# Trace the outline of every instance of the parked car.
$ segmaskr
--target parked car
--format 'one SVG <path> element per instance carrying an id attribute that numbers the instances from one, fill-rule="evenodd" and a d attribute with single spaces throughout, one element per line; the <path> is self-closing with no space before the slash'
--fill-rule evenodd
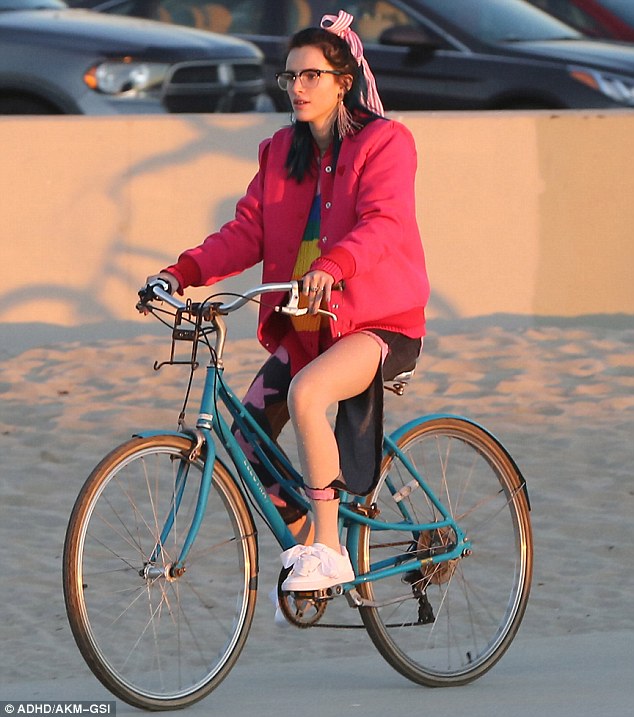
<path id="1" fill-rule="evenodd" d="M 634 2 L 630 0 L 528 0 L 533 4 L 589 36 L 630 42 L 634 42 Z"/>
<path id="2" fill-rule="evenodd" d="M 265 90 L 262 53 L 257 47 L 243 40 L 182 27 L 168 27 L 163 23 L 112 17 L 88 10 L 71 9 L 62 0 L 0 0 L 0 114 L 85 114 L 195 112 L 226 112 L 273 109 Z"/>
<path id="3" fill-rule="evenodd" d="M 362 39 L 386 110 L 458 110 L 534 108 L 605 108 L 634 105 L 634 48 L 594 41 L 523 0 L 321 0 L 221 0 L 212 3 L 201 0 L 74 0 L 74 5 L 88 5 L 104 12 L 143 16 L 233 34 L 256 43 L 264 53 L 267 87 L 279 110 L 288 110 L 287 98 L 276 86 L 274 75 L 284 65 L 286 38 L 299 28 L 317 24 L 324 13 L 336 14 L 342 5 L 355 16 L 355 28 Z"/>

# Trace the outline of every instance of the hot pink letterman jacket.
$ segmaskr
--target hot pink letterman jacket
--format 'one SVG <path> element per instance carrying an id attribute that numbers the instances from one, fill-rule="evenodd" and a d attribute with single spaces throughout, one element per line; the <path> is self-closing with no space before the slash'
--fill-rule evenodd
<path id="1" fill-rule="evenodd" d="M 353 331 L 368 328 L 382 328 L 418 338 L 425 334 L 425 308 L 429 294 L 424 252 L 416 220 L 414 184 L 417 161 L 413 137 L 405 126 L 395 121 L 379 119 L 370 123 L 356 134 L 345 138 L 335 167 L 330 149 L 324 156 L 319 167 L 321 198 L 321 256 L 310 268 L 329 272 L 337 282 L 344 280 L 344 290 L 333 291 L 330 306 L 338 320 L 329 320 L 333 341 Z M 287 282 L 292 273 L 312 201 L 315 196 L 317 177 L 315 172 L 300 183 L 288 178 L 285 166 L 293 129 L 286 127 L 260 144 L 258 171 L 236 209 L 236 216 L 197 247 L 183 253 L 176 264 L 166 269 L 176 276 L 182 288 L 212 284 L 262 262 L 262 282 Z M 259 314 L 258 339 L 269 352 L 274 352 L 287 335 L 291 326 L 288 318 L 274 312 L 270 305 L 283 302 L 285 295 L 269 294 Z M 294 374 L 307 361 L 294 353 L 291 341 L 290 352 Z"/>

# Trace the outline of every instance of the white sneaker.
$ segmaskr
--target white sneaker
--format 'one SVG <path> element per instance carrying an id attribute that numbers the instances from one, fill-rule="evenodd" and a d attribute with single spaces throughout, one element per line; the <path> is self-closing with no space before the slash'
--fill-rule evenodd
<path id="1" fill-rule="evenodd" d="M 325 545 L 319 543 L 309 546 L 297 545 L 281 554 L 281 559 L 285 568 L 292 567 L 291 572 L 281 586 L 283 591 L 310 591 L 323 589 L 353 580 L 355 576 L 347 550 L 342 546 L 339 553 Z"/>

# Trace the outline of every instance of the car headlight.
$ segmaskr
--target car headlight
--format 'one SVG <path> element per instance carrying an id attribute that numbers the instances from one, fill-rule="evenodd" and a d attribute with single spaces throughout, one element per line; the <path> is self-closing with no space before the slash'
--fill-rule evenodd
<path id="1" fill-rule="evenodd" d="M 626 76 L 580 67 L 568 68 L 572 78 L 585 84 L 595 90 L 600 92 L 616 102 L 621 104 L 634 105 L 634 78 Z"/>
<path id="2" fill-rule="evenodd" d="M 108 60 L 93 66 L 84 73 L 84 82 L 92 89 L 105 94 L 129 97 L 142 97 L 159 92 L 163 84 L 169 65 L 161 63 L 143 62 L 135 61 L 130 58 L 124 58 L 120 60 Z"/>

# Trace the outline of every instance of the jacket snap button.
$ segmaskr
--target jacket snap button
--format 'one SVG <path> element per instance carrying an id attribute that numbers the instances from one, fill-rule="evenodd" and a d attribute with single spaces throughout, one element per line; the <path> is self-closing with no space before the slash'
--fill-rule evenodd
<path id="1" fill-rule="evenodd" d="M 325 206 L 327 209 L 331 208 L 332 205 L 330 201 L 326 202 Z"/>
<path id="2" fill-rule="evenodd" d="M 332 171 L 332 167 L 330 166 L 326 166 L 325 168 L 325 172 L 327 173 L 331 173 Z"/>

